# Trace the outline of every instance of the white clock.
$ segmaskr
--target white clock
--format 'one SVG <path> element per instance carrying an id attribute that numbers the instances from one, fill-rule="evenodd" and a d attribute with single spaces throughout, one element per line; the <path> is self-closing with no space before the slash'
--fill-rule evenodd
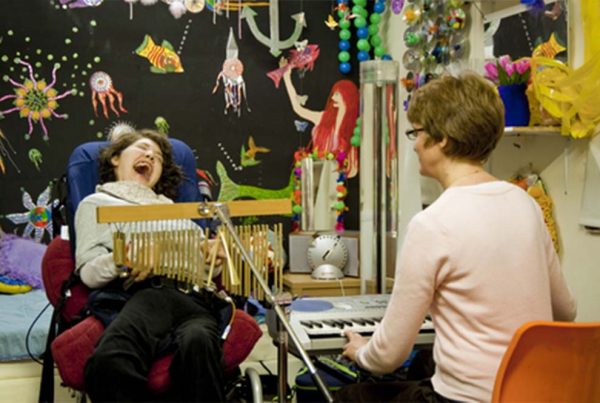
<path id="1" fill-rule="evenodd" d="M 316 279 L 330 280 L 343 278 L 344 275 L 342 270 L 346 264 L 348 260 L 349 253 L 345 243 L 339 235 L 331 234 L 322 234 L 315 237 L 307 249 L 307 258 L 309 265 L 312 270 L 312 277 Z"/>

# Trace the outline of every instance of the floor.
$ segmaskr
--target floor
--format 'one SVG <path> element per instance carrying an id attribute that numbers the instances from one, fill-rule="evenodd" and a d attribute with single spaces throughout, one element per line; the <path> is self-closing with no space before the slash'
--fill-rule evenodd
<path id="1" fill-rule="evenodd" d="M 32 361 L 19 361 L 17 362 L 0 363 L 0 402 L 21 403 L 33 403 L 38 401 L 40 378 L 42 366 Z M 277 374 L 277 351 L 263 324 L 263 335 L 241 367 L 242 371 L 249 367 L 255 368 L 259 374 Z M 60 379 L 56 373 L 55 382 L 55 403 L 71 403 L 77 401 L 71 391 L 60 385 Z M 303 366 L 300 360 L 289 355 L 288 364 L 288 384 L 293 385 L 296 374 Z"/>

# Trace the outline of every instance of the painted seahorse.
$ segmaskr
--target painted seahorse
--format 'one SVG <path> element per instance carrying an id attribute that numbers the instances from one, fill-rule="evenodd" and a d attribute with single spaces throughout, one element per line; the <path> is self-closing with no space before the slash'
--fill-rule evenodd
<path id="1" fill-rule="evenodd" d="M 265 189 L 253 186 L 237 184 L 230 179 L 223 164 L 217 160 L 216 169 L 221 185 L 218 197 L 218 201 L 228 201 L 243 198 L 249 198 L 258 200 L 269 199 L 283 199 L 292 197 L 293 187 L 293 172 L 290 176 L 289 182 L 287 186 L 283 188 L 274 190 L 270 189 Z"/>

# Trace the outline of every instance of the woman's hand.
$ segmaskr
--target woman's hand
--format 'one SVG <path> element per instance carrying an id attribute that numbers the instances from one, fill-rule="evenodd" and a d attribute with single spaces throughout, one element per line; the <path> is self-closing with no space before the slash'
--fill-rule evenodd
<path id="1" fill-rule="evenodd" d="M 368 340 L 363 337 L 359 334 L 349 330 L 344 331 L 344 336 L 348 338 L 348 342 L 343 347 L 343 355 L 348 358 L 355 362 L 356 362 L 357 352 L 359 348 L 367 344 Z"/>

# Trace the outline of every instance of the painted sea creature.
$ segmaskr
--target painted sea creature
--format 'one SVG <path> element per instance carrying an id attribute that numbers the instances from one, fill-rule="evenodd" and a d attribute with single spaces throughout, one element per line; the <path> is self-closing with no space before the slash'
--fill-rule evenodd
<path id="1" fill-rule="evenodd" d="M 104 0 L 59 0 L 60 5 L 65 5 L 69 8 L 77 8 L 96 7 L 102 4 Z"/>
<path id="2" fill-rule="evenodd" d="M 108 98 L 110 108 L 118 117 L 120 116 L 119 111 L 125 113 L 129 112 L 123 106 L 123 94 L 114 88 L 112 79 L 110 75 L 102 71 L 98 71 L 93 73 L 89 80 L 89 83 L 91 90 L 92 103 L 95 115 L 98 116 L 97 110 L 98 100 L 102 104 L 104 118 L 109 119 L 106 102 Z M 116 97 L 119 110 L 117 110 L 114 103 Z"/>
<path id="3" fill-rule="evenodd" d="M 179 55 L 175 51 L 172 45 L 164 39 L 160 47 L 157 45 L 149 35 L 145 35 L 143 42 L 135 51 L 139 56 L 147 58 L 152 65 L 150 68 L 150 72 L 163 74 L 168 73 L 180 73 L 184 72 Z"/>
<path id="4" fill-rule="evenodd" d="M 26 66 L 29 72 L 29 79 L 25 79 L 23 83 L 19 83 L 10 78 L 7 79 L 14 87 L 14 93 L 0 97 L 0 102 L 9 99 L 14 99 L 13 103 L 14 107 L 6 110 L 0 110 L 0 118 L 4 115 L 18 111 L 21 118 L 27 118 L 29 126 L 29 130 L 25 137 L 28 140 L 33 130 L 33 123 L 39 123 L 44 133 L 43 140 L 49 140 L 48 131 L 43 120 L 53 117 L 60 119 L 68 119 L 68 114 L 59 114 L 55 111 L 59 106 L 57 101 L 77 92 L 73 90 L 66 91 L 61 94 L 54 88 L 56 84 L 56 72 L 59 68 L 59 64 L 55 64 L 52 71 L 52 81 L 48 85 L 44 79 L 36 80 L 31 64 L 21 59 L 17 59 L 18 63 Z"/>
<path id="5" fill-rule="evenodd" d="M 34 165 L 39 172 L 40 170 L 40 165 L 41 165 L 43 161 L 43 157 L 41 151 L 35 148 L 33 148 L 29 150 L 28 155 L 29 159 Z"/>
<path id="6" fill-rule="evenodd" d="M 325 22 L 325 24 L 330 30 L 334 30 L 338 25 L 337 21 L 335 20 L 331 14 L 327 16 L 329 17 L 328 18 Z"/>
<path id="7" fill-rule="evenodd" d="M 218 197 L 218 201 L 226 201 L 249 198 L 258 200 L 269 199 L 280 199 L 291 198 L 294 184 L 294 175 L 291 173 L 288 185 L 284 188 L 272 190 L 270 189 L 265 189 L 253 186 L 237 184 L 230 179 L 223 164 L 219 161 L 217 161 L 216 168 L 220 181 L 221 185 Z"/>
<path id="8" fill-rule="evenodd" d="M 289 51 L 288 63 L 284 66 L 272 71 L 268 72 L 267 76 L 273 80 L 276 88 L 279 88 L 280 82 L 285 72 L 290 69 L 298 69 L 302 74 L 308 70 L 312 71 L 314 67 L 314 64 L 319 55 L 320 51 L 319 46 L 315 44 L 307 44 L 302 42 L 296 44 L 296 48 Z"/>
<path id="9" fill-rule="evenodd" d="M 248 143 L 248 148 L 247 150 L 243 144 L 241 150 L 241 165 L 245 167 L 254 166 L 260 164 L 261 160 L 256 160 L 256 153 L 266 153 L 271 152 L 269 148 L 258 146 L 256 146 L 255 142 L 252 136 L 249 136 Z"/>
<path id="10" fill-rule="evenodd" d="M 39 195 L 37 200 L 34 204 L 30 194 L 26 190 L 22 188 L 22 202 L 27 211 L 20 213 L 9 214 L 2 217 L 9 220 L 16 225 L 27 223 L 22 236 L 32 238 L 32 233 L 36 242 L 42 242 L 46 230 L 51 238 L 53 236 L 52 209 L 58 204 L 58 200 L 50 201 L 51 185 L 48 185 L 44 191 Z"/>
<path id="11" fill-rule="evenodd" d="M 550 36 L 550 37 L 547 41 L 538 45 L 534 50 L 532 56 L 535 57 L 546 57 L 552 59 L 558 54 L 566 50 L 566 47 L 562 46 L 557 40 L 554 31 Z"/>

